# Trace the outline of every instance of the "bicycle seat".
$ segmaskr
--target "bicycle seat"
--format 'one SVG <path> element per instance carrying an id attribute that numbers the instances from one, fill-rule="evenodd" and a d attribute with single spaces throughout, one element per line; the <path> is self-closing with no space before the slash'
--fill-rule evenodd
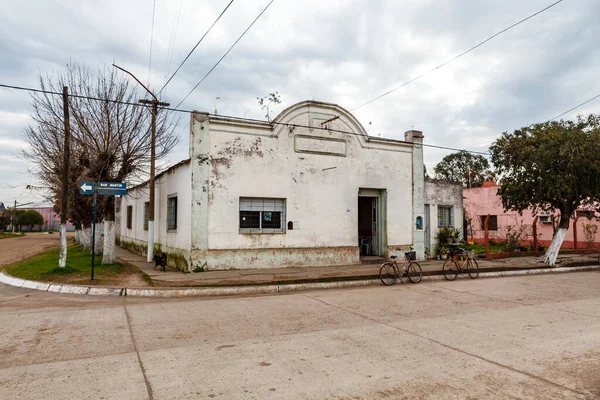
<path id="1" fill-rule="evenodd" d="M 389 257 L 392 259 L 398 258 L 396 257 L 398 256 L 394 255 Z"/>

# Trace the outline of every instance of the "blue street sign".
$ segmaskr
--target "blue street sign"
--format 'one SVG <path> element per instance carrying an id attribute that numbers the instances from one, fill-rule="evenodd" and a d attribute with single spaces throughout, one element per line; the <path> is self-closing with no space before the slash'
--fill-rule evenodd
<path id="1" fill-rule="evenodd" d="M 99 195 L 119 195 L 123 196 L 127 194 L 127 187 L 126 183 L 118 182 L 97 182 L 97 191 Z"/>
<path id="2" fill-rule="evenodd" d="M 79 190 L 80 194 L 89 195 L 93 194 L 94 190 L 94 182 L 90 181 L 82 181 L 80 182 L 79 183 Z"/>

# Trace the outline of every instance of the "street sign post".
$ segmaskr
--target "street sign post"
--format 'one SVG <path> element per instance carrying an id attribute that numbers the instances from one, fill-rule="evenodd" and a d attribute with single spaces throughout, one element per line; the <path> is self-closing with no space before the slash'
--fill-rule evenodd
<path id="1" fill-rule="evenodd" d="M 79 184 L 79 190 L 80 194 L 89 195 L 93 195 L 93 214 L 92 237 L 92 250 L 91 273 L 91 280 L 94 280 L 95 250 L 96 221 L 97 219 L 97 195 L 119 195 L 123 196 L 127 194 L 127 188 L 126 183 L 116 182 L 104 182 L 82 181 Z"/>

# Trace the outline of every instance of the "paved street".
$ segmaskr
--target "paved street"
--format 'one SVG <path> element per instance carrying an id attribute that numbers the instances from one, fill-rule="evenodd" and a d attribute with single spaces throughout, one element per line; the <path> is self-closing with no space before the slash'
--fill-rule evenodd
<path id="1" fill-rule="evenodd" d="M 600 272 L 574 273 L 457 281 L 309 292 L 263 297 L 158 299 L 85 297 L 65 295 L 0 286 L 0 398 L 157 399 L 201 398 L 310 399 L 483 398 L 600 398 Z"/>

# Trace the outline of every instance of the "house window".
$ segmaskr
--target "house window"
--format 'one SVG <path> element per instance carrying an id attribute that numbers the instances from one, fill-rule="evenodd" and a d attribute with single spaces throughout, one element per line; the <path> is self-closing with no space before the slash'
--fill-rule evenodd
<path id="1" fill-rule="evenodd" d="M 144 220 L 143 229 L 147 231 L 148 230 L 149 212 L 149 202 L 145 202 L 144 205 Z"/>
<path id="2" fill-rule="evenodd" d="M 438 227 L 450 227 L 454 226 L 453 206 L 438 206 Z"/>
<path id="3" fill-rule="evenodd" d="M 133 207 L 131 206 L 127 206 L 127 229 L 132 229 L 132 223 Z"/>
<path id="4" fill-rule="evenodd" d="M 491 231 L 497 231 L 498 229 L 497 219 L 497 215 L 490 215 L 490 217 L 488 223 L 488 230 Z M 487 216 L 480 216 L 481 220 L 481 225 L 483 231 L 485 228 L 485 220 Z"/>
<path id="5" fill-rule="evenodd" d="M 285 232 L 284 220 L 285 222 L 285 199 L 263 198 L 240 198 L 239 209 L 239 228 L 241 232 L 254 232 L 258 233 L 281 232 Z"/>
<path id="6" fill-rule="evenodd" d="M 582 210 L 578 210 L 576 213 L 577 217 L 581 219 L 586 218 L 590 220 L 594 218 L 595 216 L 595 212 L 593 211 Z"/>
<path id="7" fill-rule="evenodd" d="M 167 230 L 177 230 L 177 194 L 168 196 L 167 203 Z"/>

